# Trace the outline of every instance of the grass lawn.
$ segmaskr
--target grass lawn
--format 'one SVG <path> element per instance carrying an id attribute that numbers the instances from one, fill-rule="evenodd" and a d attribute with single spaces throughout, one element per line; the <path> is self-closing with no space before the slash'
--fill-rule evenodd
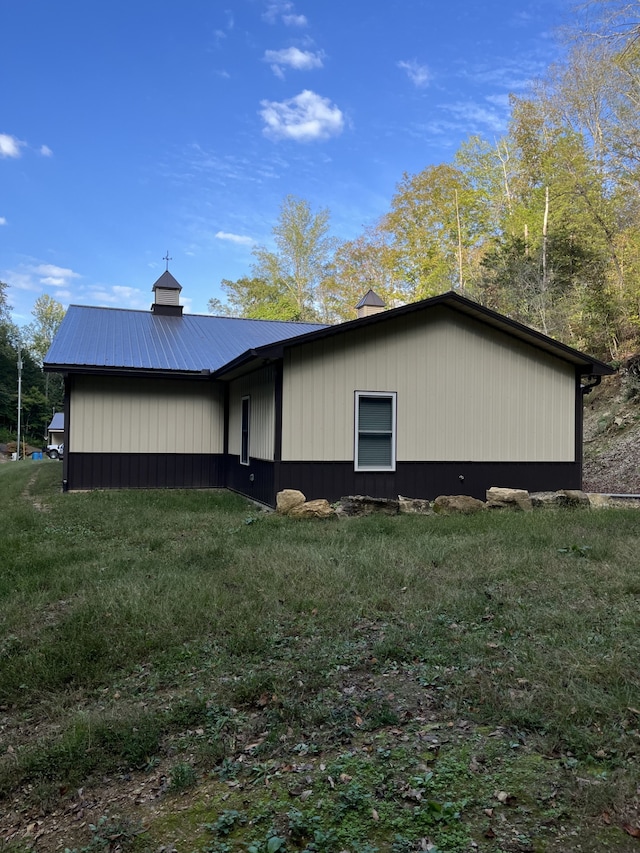
<path id="1" fill-rule="evenodd" d="M 638 851 L 640 700 L 640 513 L 636 510 L 488 512 L 471 517 L 376 517 L 316 522 L 282 519 L 225 492 L 145 491 L 60 494 L 61 463 L 47 461 L 0 465 L 0 851 L 147 851 L 217 853 L 480 851 Z"/>

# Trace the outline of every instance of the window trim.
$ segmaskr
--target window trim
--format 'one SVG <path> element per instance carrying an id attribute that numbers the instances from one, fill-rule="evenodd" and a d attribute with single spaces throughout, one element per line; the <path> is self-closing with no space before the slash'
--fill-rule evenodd
<path id="1" fill-rule="evenodd" d="M 250 464 L 250 424 L 251 408 L 250 395 L 246 395 L 241 398 L 240 427 L 240 464 L 247 466 Z M 246 427 L 245 424 L 245 410 L 246 412 Z M 245 432 L 246 434 L 246 448 L 245 445 Z M 245 408 L 246 401 L 246 410 Z"/>
<path id="2" fill-rule="evenodd" d="M 394 472 L 396 468 L 397 421 L 397 391 L 355 391 L 354 396 L 354 470 L 357 472 Z M 392 404 L 391 417 L 391 465 L 379 467 L 360 466 L 358 462 L 359 456 L 359 440 L 360 436 L 359 421 L 359 400 L 363 398 L 377 397 L 390 399 Z"/>

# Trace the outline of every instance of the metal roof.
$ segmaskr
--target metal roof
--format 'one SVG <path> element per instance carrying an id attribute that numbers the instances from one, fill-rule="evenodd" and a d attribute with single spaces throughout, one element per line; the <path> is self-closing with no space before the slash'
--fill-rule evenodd
<path id="1" fill-rule="evenodd" d="M 354 308 L 358 309 L 365 307 L 379 307 L 383 308 L 386 307 L 384 302 L 380 296 L 371 289 L 370 288 Z"/>
<path id="2" fill-rule="evenodd" d="M 320 324 L 230 318 L 201 315 L 166 316 L 143 311 L 71 305 L 43 362 L 47 370 L 63 370 L 68 368 L 93 369 L 131 369 L 178 372 L 215 371 L 247 350 L 325 328 Z"/>
<path id="3" fill-rule="evenodd" d="M 52 420 L 48 427 L 48 431 L 64 431 L 64 412 L 57 412 L 53 414 Z"/>
<path id="4" fill-rule="evenodd" d="M 159 289 L 168 289 L 181 291 L 182 287 L 179 283 L 167 269 L 156 281 L 152 287 L 152 291 Z"/>

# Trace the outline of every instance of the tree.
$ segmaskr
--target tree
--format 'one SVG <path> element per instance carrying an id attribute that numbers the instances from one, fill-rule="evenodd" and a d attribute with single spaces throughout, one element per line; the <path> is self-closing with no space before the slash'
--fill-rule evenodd
<path id="1" fill-rule="evenodd" d="M 65 315 L 65 311 L 62 305 L 47 294 L 44 294 L 37 298 L 31 313 L 35 319 L 26 329 L 31 351 L 42 362 Z"/>
<path id="2" fill-rule="evenodd" d="M 36 299 L 31 313 L 35 320 L 25 328 L 26 339 L 31 353 L 41 367 L 45 357 L 58 330 L 66 312 L 61 304 L 47 294 L 43 294 Z M 34 426 L 47 419 L 53 411 L 62 407 L 64 391 L 62 376 L 47 373 L 43 375 L 43 416 L 32 415 L 31 422 Z M 33 394 L 31 399 L 38 400 L 37 394 Z"/>
<path id="3" fill-rule="evenodd" d="M 390 308 L 404 297 L 394 278 L 393 254 L 387 234 L 377 225 L 366 230 L 364 234 L 353 240 L 342 243 L 335 252 L 332 270 L 331 285 L 324 288 L 325 312 L 331 321 L 342 321 L 356 319 L 355 305 L 372 288 Z"/>
<path id="4" fill-rule="evenodd" d="M 264 319 L 293 320 L 298 319 L 298 307 L 291 295 L 272 281 L 257 277 L 244 277 L 234 281 L 223 279 L 220 285 L 227 296 L 227 303 L 214 298 L 209 300 L 208 305 L 210 313 L 254 319 Z"/>
<path id="5" fill-rule="evenodd" d="M 0 280 L 0 427 L 7 432 L 16 421 L 17 385 L 17 350 L 16 346 L 17 330 L 10 319 L 10 307 L 7 300 L 7 284 Z"/>
<path id="6" fill-rule="evenodd" d="M 457 283 L 457 248 L 458 242 L 456 216 L 455 191 L 463 189 L 464 179 L 462 173 L 453 166 L 446 164 L 428 167 L 415 176 L 405 173 L 392 200 L 391 211 L 383 218 L 382 229 L 388 233 L 391 249 L 394 280 L 403 283 L 408 299 L 424 298 L 454 288 Z"/>
<path id="7" fill-rule="evenodd" d="M 263 246 L 254 247 L 253 254 L 252 277 L 244 277 L 235 282 L 223 280 L 223 288 L 230 297 L 227 305 L 217 300 L 210 301 L 210 309 L 245 317 L 313 321 L 326 318 L 324 288 L 329 285 L 331 265 L 337 242 L 329 233 L 329 211 L 323 208 L 314 213 L 308 201 L 289 194 L 283 200 L 277 221 L 272 230 L 276 251 Z"/>
<path id="8" fill-rule="evenodd" d="M 10 308 L 7 301 L 7 297 L 6 293 L 8 286 L 5 282 L 0 281 L 0 324 L 4 324 L 10 322 L 10 315 L 9 317 Z"/>

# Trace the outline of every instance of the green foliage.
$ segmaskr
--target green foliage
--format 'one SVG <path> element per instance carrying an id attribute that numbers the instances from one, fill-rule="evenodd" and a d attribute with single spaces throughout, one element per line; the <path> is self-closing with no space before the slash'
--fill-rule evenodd
<path id="1" fill-rule="evenodd" d="M 207 824 L 205 828 L 217 836 L 226 837 L 238 827 L 246 824 L 247 819 L 245 814 L 234 809 L 225 809 L 219 816 L 215 822 L 211 824 Z"/>
<path id="2" fill-rule="evenodd" d="M 132 849 L 136 840 L 144 831 L 141 825 L 126 818 L 102 815 L 96 824 L 89 824 L 91 835 L 91 840 L 89 844 L 81 848 L 65 849 L 65 853 L 97 853 L 115 851 L 126 851 Z"/>
<path id="3" fill-rule="evenodd" d="M 64 317 L 65 313 L 63 306 L 46 293 L 36 299 L 32 313 L 35 319 L 26 331 L 31 350 L 37 358 L 41 365 Z"/>
<path id="4" fill-rule="evenodd" d="M 330 267 L 337 243 L 329 234 L 329 211 L 324 209 L 314 212 L 306 200 L 290 195 L 283 199 L 277 221 L 272 230 L 276 251 L 261 245 L 253 249 L 254 262 L 251 277 L 243 277 L 236 281 L 223 280 L 222 286 L 229 300 L 226 305 L 217 300 L 209 300 L 210 311 L 257 319 L 271 319 L 313 321 L 326 316 L 326 310 L 323 304 L 323 287 L 330 274 Z"/>
<path id="5" fill-rule="evenodd" d="M 221 286 L 227 297 L 227 304 L 215 299 L 210 299 L 208 305 L 210 313 L 264 320 L 296 320 L 300 318 L 297 306 L 293 298 L 283 291 L 278 282 L 256 277 L 250 278 L 245 277 L 234 281 L 223 279 Z"/>
<path id="6" fill-rule="evenodd" d="M 197 780 L 197 775 L 195 770 L 192 765 L 186 762 L 180 762 L 172 767 L 170 773 L 170 786 L 173 791 L 182 791 L 194 786 Z"/>
<path id="7" fill-rule="evenodd" d="M 456 167 L 443 164 L 428 167 L 420 173 L 412 176 L 405 174 L 392 201 L 391 209 L 384 220 L 384 230 L 389 233 L 394 259 L 394 279 L 405 282 L 409 301 L 434 295 L 453 288 L 459 283 L 456 258 L 458 239 L 456 220 L 455 196 L 456 190 L 464 199 L 463 207 L 471 197 L 467 192 L 464 176 Z M 464 221 L 469 224 L 470 217 Z"/>
<path id="8" fill-rule="evenodd" d="M 0 281 L 0 435 L 16 440 L 17 412 L 18 354 L 20 350 L 23 365 L 22 372 L 22 432 L 24 440 L 41 447 L 53 409 L 61 409 L 63 394 L 61 377 L 45 375 L 42 370 L 42 348 L 48 345 L 64 314 L 62 306 L 44 295 L 37 300 L 33 313 L 40 317 L 34 326 L 20 331 L 10 320 L 6 297 L 6 285 Z"/>

